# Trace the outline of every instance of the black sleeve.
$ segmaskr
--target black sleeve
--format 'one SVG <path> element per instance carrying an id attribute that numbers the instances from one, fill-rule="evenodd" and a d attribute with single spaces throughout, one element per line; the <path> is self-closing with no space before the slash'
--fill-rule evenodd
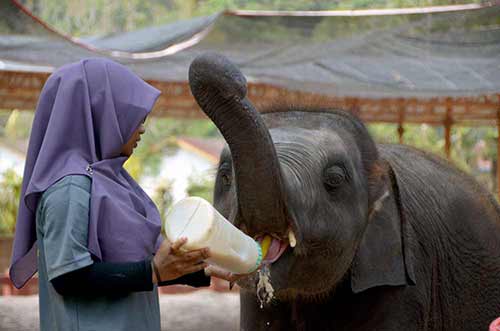
<path id="1" fill-rule="evenodd" d="M 206 287 L 210 286 L 210 282 L 211 278 L 205 275 L 204 270 L 200 270 L 200 271 L 182 276 L 173 280 L 165 281 L 159 283 L 158 286 L 177 285 L 188 285 L 194 287 Z"/>
<path id="2" fill-rule="evenodd" d="M 153 290 L 151 260 L 147 259 L 143 261 L 126 263 L 96 262 L 89 266 L 64 274 L 53 279 L 51 281 L 56 291 L 62 295 L 97 295 L 124 294 L 129 292 L 148 291 Z"/>

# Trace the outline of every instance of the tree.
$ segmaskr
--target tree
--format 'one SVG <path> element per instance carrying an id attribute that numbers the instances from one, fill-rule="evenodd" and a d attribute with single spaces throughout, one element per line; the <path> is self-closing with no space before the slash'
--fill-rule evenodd
<path id="1" fill-rule="evenodd" d="M 154 201 L 158 209 L 160 214 L 161 220 L 164 220 L 166 216 L 168 210 L 172 204 L 173 200 L 173 197 L 171 192 L 172 188 L 172 182 L 165 179 L 156 187 L 155 193 L 153 197 L 153 201 Z"/>
<path id="2" fill-rule="evenodd" d="M 496 169 L 495 165 L 497 157 L 496 153 L 497 143 L 497 134 L 495 128 L 487 127 L 466 127 L 454 126 L 451 131 L 451 160 L 454 165 L 466 172 L 472 175 L 482 184 L 492 192 L 496 192 Z M 445 141 L 444 132 L 444 128 L 440 126 L 431 126 L 424 124 L 405 124 L 404 143 L 417 148 L 434 153 L 444 158 L 446 157 L 444 149 Z M 370 132 L 376 141 L 382 143 L 398 143 L 397 130 L 397 126 L 393 124 L 370 124 L 368 127 Z M 491 161 L 493 166 L 490 173 L 485 173 L 479 168 L 477 163 L 478 155 L 475 146 L 483 140 L 485 147 L 483 150 L 481 157 Z"/>
<path id="3" fill-rule="evenodd" d="M 0 182 L 0 235 L 11 235 L 15 232 L 15 227 L 22 185 L 22 177 L 16 174 L 14 170 L 9 169 L 2 174 L 2 178 Z"/>
<path id="4" fill-rule="evenodd" d="M 181 120 L 177 119 L 152 117 L 147 119 L 146 124 L 146 132 L 141 136 L 141 141 L 130 159 L 125 163 L 125 167 L 136 181 L 144 174 L 153 176 L 159 173 L 162 157 L 177 147 L 176 136 L 182 136 L 205 137 L 219 137 L 220 135 L 214 124 L 208 120 Z"/>
<path id="5" fill-rule="evenodd" d="M 32 120 L 33 122 L 34 113 L 30 111 L 21 111 L 14 109 L 10 114 L 5 125 L 4 130 L 4 134 L 6 138 L 11 139 L 25 139 L 29 138 L 31 128 Z"/>
<path id="6" fill-rule="evenodd" d="M 208 202 L 213 203 L 213 191 L 214 183 L 213 179 L 205 177 L 196 176 L 192 176 L 189 180 L 187 191 L 188 196 L 195 196 L 200 197 L 208 201 Z"/>

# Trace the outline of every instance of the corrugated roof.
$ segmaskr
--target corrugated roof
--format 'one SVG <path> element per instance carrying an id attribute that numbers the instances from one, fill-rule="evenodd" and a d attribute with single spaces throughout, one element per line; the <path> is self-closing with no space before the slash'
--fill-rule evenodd
<path id="1" fill-rule="evenodd" d="M 458 122 L 462 121 L 457 104 L 462 103 L 465 112 L 484 122 L 496 121 L 497 103 L 500 84 L 500 2 L 455 6 L 386 10 L 317 12 L 270 12 L 240 11 L 227 12 L 111 36 L 77 39 L 61 35 L 27 11 L 15 1 L 2 1 L 0 9 L 0 59 L 40 66 L 55 67 L 87 57 L 106 56 L 127 65 L 144 78 L 154 82 L 186 82 L 189 63 L 200 53 L 210 51 L 222 53 L 236 63 L 254 86 L 261 87 L 267 86 L 316 95 L 325 95 L 336 99 L 338 104 L 352 103 L 363 114 L 363 105 L 377 99 L 379 107 L 388 105 L 389 118 L 397 118 L 400 106 L 409 104 L 400 100 L 424 100 L 424 107 L 431 107 L 437 121 L 441 120 L 447 111 L 440 108 L 454 104 L 450 116 L 458 115 Z M 424 113 L 429 110 L 415 108 L 414 113 Z M 373 106 L 370 111 L 375 114 L 376 110 Z M 271 102 L 269 94 L 265 102 Z M 463 123 L 470 121 L 464 116 Z"/>

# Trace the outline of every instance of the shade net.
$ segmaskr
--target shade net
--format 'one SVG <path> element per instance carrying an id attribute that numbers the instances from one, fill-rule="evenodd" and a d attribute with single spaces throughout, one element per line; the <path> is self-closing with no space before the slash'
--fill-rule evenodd
<path id="1" fill-rule="evenodd" d="M 428 13 L 345 16 L 271 16 L 240 14 L 227 12 L 104 37 L 89 36 L 78 40 L 64 37 L 24 11 L 16 2 L 0 0 L 0 60 L 15 61 L 28 64 L 56 67 L 87 57 L 106 56 L 129 66 L 143 78 L 164 81 L 186 81 L 189 64 L 198 55 L 207 51 L 222 53 L 236 63 L 250 80 L 272 84 L 296 90 L 342 96 L 375 98 L 471 96 L 500 93 L 500 5 L 478 6 L 474 9 Z"/>

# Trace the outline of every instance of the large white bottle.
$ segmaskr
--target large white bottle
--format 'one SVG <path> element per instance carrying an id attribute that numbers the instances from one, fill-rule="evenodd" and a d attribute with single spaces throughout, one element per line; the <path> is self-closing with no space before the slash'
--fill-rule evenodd
<path id="1" fill-rule="evenodd" d="M 210 248 L 211 256 L 206 262 L 220 267 L 233 273 L 242 274 L 250 273 L 256 270 L 259 266 L 262 260 L 262 252 L 260 244 L 244 233 L 237 228 L 222 216 L 210 203 L 203 199 L 198 197 L 188 197 L 178 202 L 169 210 L 163 224 L 163 233 L 167 239 L 173 242 L 179 238 L 184 237 L 188 238 L 187 243 L 180 248 L 186 251 L 206 247 Z"/>

